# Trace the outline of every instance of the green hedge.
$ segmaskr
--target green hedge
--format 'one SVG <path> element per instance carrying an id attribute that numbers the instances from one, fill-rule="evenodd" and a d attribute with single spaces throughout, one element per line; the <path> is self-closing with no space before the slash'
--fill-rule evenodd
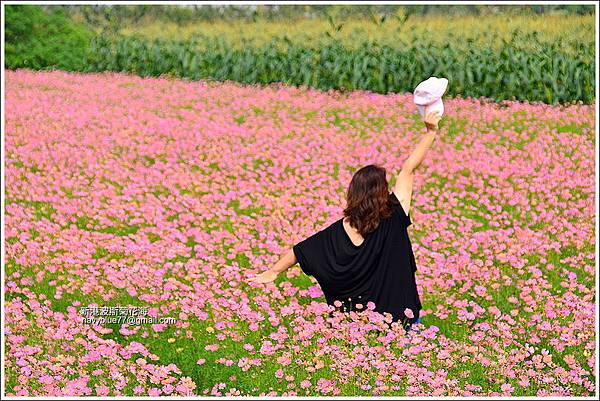
<path id="1" fill-rule="evenodd" d="M 10 69 L 23 68 L 37 69 L 54 68 L 68 70 L 85 70 L 85 60 L 90 48 L 91 41 L 93 34 L 84 26 L 73 23 L 67 14 L 61 9 L 55 9 L 51 12 L 44 11 L 41 7 L 32 5 L 6 5 L 5 10 L 5 66 Z"/>
<path id="2" fill-rule="evenodd" d="M 487 97 L 498 101 L 508 99 L 539 101 L 552 104 L 577 101 L 594 102 L 594 43 L 580 43 L 577 49 L 565 53 L 561 38 L 553 43 L 536 43 L 536 34 L 525 36 L 514 34 L 512 40 L 504 42 L 496 49 L 465 46 L 460 50 L 447 44 L 439 45 L 417 41 L 398 44 L 395 48 L 371 42 L 362 43 L 356 50 L 350 50 L 333 41 L 319 43 L 314 46 L 292 44 L 288 39 L 275 39 L 262 47 L 246 46 L 242 49 L 236 49 L 225 40 L 199 36 L 189 42 L 171 42 L 130 37 L 98 36 L 93 39 L 88 68 L 92 71 L 121 71 L 146 76 L 167 74 L 194 79 L 212 78 L 219 81 L 230 80 L 249 83 L 285 82 L 294 85 L 308 85 L 322 90 L 335 89 L 347 90 L 362 89 L 380 93 L 413 91 L 418 82 L 432 75 L 446 77 L 450 80 L 447 96 Z"/>

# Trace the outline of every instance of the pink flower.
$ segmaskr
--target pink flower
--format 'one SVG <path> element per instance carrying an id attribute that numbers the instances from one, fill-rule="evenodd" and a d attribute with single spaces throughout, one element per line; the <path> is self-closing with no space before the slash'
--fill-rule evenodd
<path id="1" fill-rule="evenodd" d="M 502 384 L 501 387 L 502 392 L 507 393 L 512 393 L 514 390 L 512 386 L 510 384 L 506 383 L 504 384 Z"/>
<path id="2" fill-rule="evenodd" d="M 157 388 L 150 388 L 148 391 L 148 395 L 152 397 L 155 397 L 160 395 L 161 394 L 161 390 Z"/>
<path id="3" fill-rule="evenodd" d="M 96 396 L 108 396 L 110 392 L 110 391 L 109 387 L 102 385 L 95 385 Z"/>
<path id="4" fill-rule="evenodd" d="M 300 386 L 301 388 L 306 389 L 310 387 L 312 385 L 310 381 L 305 379 L 301 381 Z"/>
<path id="5" fill-rule="evenodd" d="M 441 127 L 450 134 L 432 148 L 432 162 L 423 164 L 422 189 L 416 197 L 411 239 L 419 271 L 416 277 L 425 311 L 440 326 L 465 333 L 459 339 L 432 325 L 407 338 L 397 322 L 390 331 L 371 301 L 365 314 L 332 315 L 316 278 L 304 275 L 298 265 L 284 273 L 278 283 L 257 291 L 245 283 L 248 268 L 273 264 L 283 250 L 340 219 L 351 174 L 362 165 L 380 162 L 394 175 L 420 134 L 409 94 L 382 94 L 360 91 L 344 94 L 287 86 L 269 87 L 145 77 L 114 73 L 88 74 L 20 69 L 5 71 L 5 190 L 5 255 L 8 266 L 5 284 L 5 362 L 14 370 L 13 396 L 88 396 L 98 394 L 169 396 L 228 395 L 279 396 L 344 394 L 351 382 L 361 396 L 400 392 L 407 397 L 528 395 L 569 397 L 594 393 L 596 374 L 594 264 L 594 159 L 595 105 L 552 105 L 513 101 L 497 103 L 459 97 L 446 99 L 450 124 Z M 123 294 L 148 307 L 148 318 L 175 317 L 175 321 L 117 327 L 85 324 L 82 309 L 119 304 Z M 196 346 L 214 352 L 219 374 L 200 388 L 174 364 L 166 364 L 149 349 L 158 340 L 183 359 L 195 358 Z M 233 370 L 261 376 L 274 361 L 280 386 L 231 387 Z M 515 384 L 469 382 L 472 366 Z M 109 340 L 118 333 L 138 339 L 126 345 Z M 199 337 L 195 320 L 210 328 Z M 404 317 L 414 319 L 419 310 L 407 309 Z M 50 296 L 39 291 L 44 285 L 53 288 Z M 67 308 L 51 308 L 59 299 Z M 196 361 L 205 370 L 206 359 Z"/>

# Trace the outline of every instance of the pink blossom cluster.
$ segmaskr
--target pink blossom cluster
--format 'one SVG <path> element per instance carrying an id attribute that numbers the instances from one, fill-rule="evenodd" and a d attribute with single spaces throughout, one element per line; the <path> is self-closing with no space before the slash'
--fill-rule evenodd
<path id="1" fill-rule="evenodd" d="M 434 144 L 416 173 L 409 230 L 418 268 L 416 275 L 423 306 L 420 326 L 408 333 L 369 308 L 365 312 L 331 316 L 316 280 L 303 275 L 297 265 L 270 284 L 246 283 L 246 279 L 268 268 L 294 244 L 340 218 L 347 186 L 354 170 L 372 162 L 386 167 L 390 181 L 425 131 L 410 94 L 339 93 L 281 85 L 261 86 L 139 77 L 113 73 L 84 74 L 6 70 L 5 143 L 5 371 L 7 393 L 20 396 L 109 395 L 294 395 L 581 396 L 595 393 L 595 244 L 594 106 L 581 105 L 557 106 L 511 102 L 494 103 L 473 99 L 445 99 L 446 113 Z M 121 326 L 119 342 L 107 338 L 115 331 L 85 324 L 76 308 L 89 305 L 147 305 L 151 317 L 174 316 L 177 322 Z M 186 354 L 194 368 L 184 368 L 160 359 L 148 344 L 158 337 L 171 354 Z M 194 347 L 181 347 L 179 343 L 193 339 Z M 216 379 L 213 371 L 228 372 Z"/>
<path id="2" fill-rule="evenodd" d="M 82 320 L 75 307 L 69 305 L 66 314 L 55 312 L 49 307 L 50 301 L 44 296 L 27 290 L 22 292 L 28 299 L 18 297 L 5 302 L 5 333 L 10 357 L 6 359 L 5 369 L 16 374 L 12 396 L 76 396 L 95 395 L 100 396 L 155 395 L 165 394 L 187 396 L 192 396 L 197 385 L 188 377 L 183 377 L 180 370 L 173 364 L 164 365 L 156 362 L 160 357 L 149 352 L 143 344 L 133 341 L 124 346 L 112 340 L 106 340 L 92 327 L 82 324 Z M 127 386 L 132 393 L 125 390 Z"/>

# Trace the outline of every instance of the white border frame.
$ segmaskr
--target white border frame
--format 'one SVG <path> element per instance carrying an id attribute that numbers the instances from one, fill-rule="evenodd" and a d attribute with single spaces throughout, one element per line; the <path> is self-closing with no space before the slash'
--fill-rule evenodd
<path id="1" fill-rule="evenodd" d="M 13 4 L 59 5 L 63 4 L 84 5 L 100 4 L 115 5 L 139 5 L 143 4 L 156 5 L 176 4 L 181 5 L 325 5 L 341 5 L 346 4 L 367 5 L 417 5 L 421 4 L 442 5 L 464 4 L 477 5 L 538 5 L 555 4 L 594 5 L 596 18 L 596 40 L 595 83 L 596 91 L 595 114 L 596 118 L 595 125 L 595 209 L 596 217 L 595 226 L 596 242 L 595 247 L 596 253 L 595 257 L 596 269 L 595 283 L 596 287 L 596 319 L 595 323 L 596 333 L 596 397 L 435 397 L 441 400 L 467 399 L 480 400 L 508 399 L 523 400 L 535 399 L 546 400 L 550 399 L 567 400 L 573 399 L 590 400 L 597 399 L 599 392 L 598 366 L 599 356 L 598 346 L 599 342 L 598 333 L 599 320 L 598 311 L 599 294 L 598 290 L 599 236 L 599 222 L 598 218 L 599 206 L 598 182 L 599 160 L 599 143 L 598 139 L 599 123 L 598 117 L 599 79 L 598 61 L 599 39 L 598 14 L 600 6 L 596 1 L 438 1 L 307 1 L 55 1 L 3 1 L 1 8 L 1 16 L 2 26 L 1 31 L 2 49 L 4 49 L 4 41 L 5 37 L 4 26 L 5 15 L 4 4 Z M 1 151 L 2 175 L 0 179 L 2 184 L 1 201 L 1 254 L 2 292 L 1 365 L 1 395 L 3 399 L 12 400 L 65 399 L 65 397 L 5 397 L 4 368 L 4 358 L 5 352 L 4 329 L 5 240 L 4 225 L 5 197 L 5 146 L 4 135 L 5 131 L 4 114 L 5 95 L 4 50 L 1 55 L 2 60 L 1 129 L 0 139 Z M 200 396 L 196 397 L 172 397 L 168 396 L 152 397 L 140 397 L 132 396 L 124 398 L 129 400 L 166 399 L 254 399 L 261 400 L 265 398 L 257 396 L 233 397 Z M 345 396 L 317 397 L 297 396 L 299 397 L 275 397 L 279 399 L 372 399 L 378 400 L 419 399 L 418 397 L 350 397 Z M 69 400 L 90 400 L 123 399 L 123 397 L 112 396 L 108 397 L 88 396 L 90 397 L 68 397 Z"/>

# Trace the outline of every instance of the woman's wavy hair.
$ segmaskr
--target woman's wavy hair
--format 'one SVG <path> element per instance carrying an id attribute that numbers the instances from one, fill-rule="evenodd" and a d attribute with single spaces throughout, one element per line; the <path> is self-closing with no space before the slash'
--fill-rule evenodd
<path id="1" fill-rule="evenodd" d="M 388 183 L 386 177 L 386 169 L 377 165 L 368 165 L 356 171 L 351 180 L 347 193 L 347 205 L 343 212 L 348 219 L 349 224 L 353 227 L 364 237 L 375 230 L 378 226 L 381 219 L 389 217 L 392 213 L 392 209 L 389 203 Z"/>

